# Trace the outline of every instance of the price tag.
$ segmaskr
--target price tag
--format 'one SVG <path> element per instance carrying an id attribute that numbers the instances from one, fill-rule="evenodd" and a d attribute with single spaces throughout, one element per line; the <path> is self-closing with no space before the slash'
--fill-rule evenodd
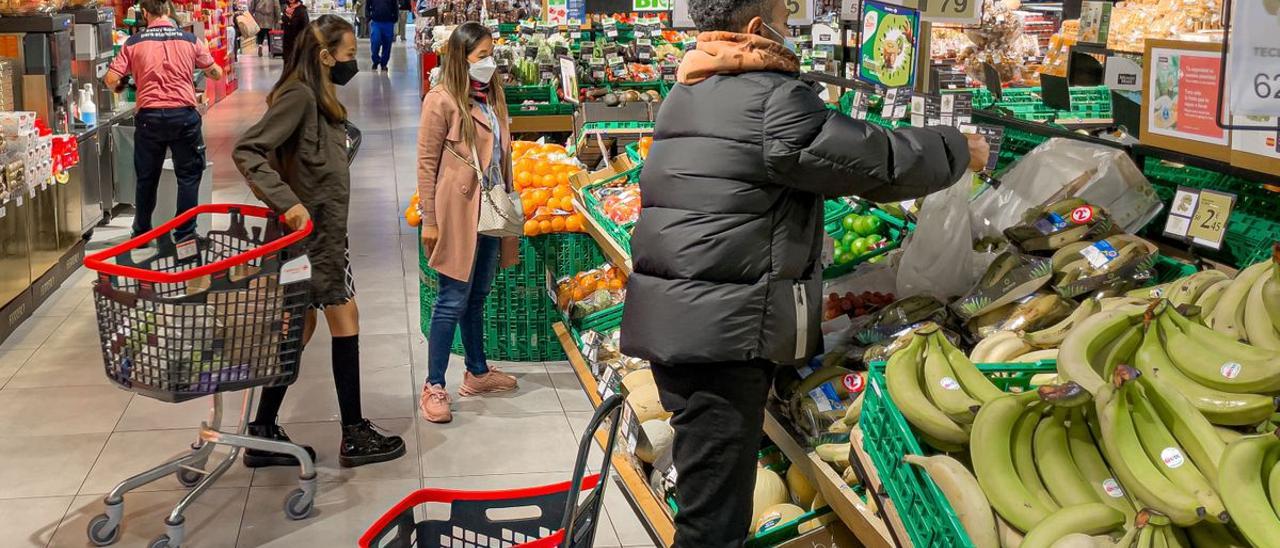
<path id="1" fill-rule="evenodd" d="M 652 40 L 648 38 L 637 38 L 636 43 L 637 47 L 643 47 L 647 48 L 652 46 Z"/>
<path id="2" fill-rule="evenodd" d="M 990 150 L 987 162 L 984 171 L 992 171 L 996 168 L 1003 139 L 1004 126 L 978 125 L 976 129 L 977 134 L 982 135 L 987 142 Z"/>
<path id="3" fill-rule="evenodd" d="M 783 0 L 788 13 L 787 25 L 791 26 L 810 26 L 813 22 L 813 0 Z M 777 30 L 783 31 L 781 28 Z"/>
<path id="4" fill-rule="evenodd" d="M 279 279 L 280 285 L 286 285 L 311 279 L 311 264 L 307 255 L 302 255 L 285 263 L 281 268 Z"/>
<path id="5" fill-rule="evenodd" d="M 1192 243 L 1214 249 L 1220 249 L 1224 238 L 1235 200 L 1235 195 L 1209 190 L 1201 190 L 1197 206 L 1191 220 L 1187 234 Z"/>
<path id="6" fill-rule="evenodd" d="M 982 2 L 978 0 L 918 0 L 918 7 L 921 14 L 921 19 L 926 21 L 967 24 L 974 24 L 980 21 L 980 9 Z"/>
<path id="7" fill-rule="evenodd" d="M 1235 11 L 1231 19 L 1232 27 L 1229 52 L 1229 67 L 1227 71 L 1227 86 L 1231 108 L 1235 115 L 1270 116 L 1280 115 L 1280 8 L 1271 0 L 1237 0 L 1232 3 Z"/>
<path id="8" fill-rule="evenodd" d="M 571 39 L 575 41 L 580 41 L 582 37 L 582 34 L 580 30 L 572 30 L 569 34 Z"/>

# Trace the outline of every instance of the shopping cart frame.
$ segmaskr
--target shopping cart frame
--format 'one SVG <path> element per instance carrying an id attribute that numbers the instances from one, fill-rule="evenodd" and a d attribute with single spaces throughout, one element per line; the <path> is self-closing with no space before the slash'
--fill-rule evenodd
<path id="1" fill-rule="evenodd" d="M 422 525 L 453 526 L 459 517 L 492 525 L 500 522 L 485 515 L 487 511 L 534 506 L 539 502 L 563 506 L 563 512 L 548 506 L 539 507 L 547 514 L 541 517 L 560 515 L 559 529 L 546 536 L 518 544 L 508 541 L 501 545 L 513 548 L 589 548 L 593 545 L 595 532 L 603 506 L 605 488 L 611 469 L 611 458 L 622 416 L 624 401 L 620 395 L 614 395 L 602 402 L 582 434 L 571 481 L 537 487 L 489 491 L 468 491 L 428 488 L 415 491 L 381 516 L 359 539 L 359 548 L 412 548 L 411 540 Z M 600 473 L 586 476 L 586 465 L 596 434 L 607 419 L 609 423 Z M 448 503 L 451 507 L 450 520 L 416 522 L 413 513 L 416 507 L 428 503 Z M 590 493 L 579 503 L 579 497 L 583 489 L 590 489 Z M 426 540 L 418 537 L 416 546 L 438 546 L 438 544 L 420 544 Z M 491 540 L 505 540 L 491 536 Z"/>
<path id="2" fill-rule="evenodd" d="M 174 507 L 164 521 L 166 531 L 148 543 L 148 548 L 178 548 L 185 540 L 185 511 L 231 468 L 244 448 L 287 454 L 297 459 L 300 468 L 299 487 L 285 496 L 284 512 L 289 519 L 302 520 L 311 514 L 317 489 L 317 475 L 314 462 L 306 451 L 296 444 L 246 435 L 257 386 L 245 389 L 240 411 L 240 422 L 233 432 L 223 432 L 224 391 L 213 391 L 209 420 L 201 422 L 197 437 L 187 453 L 119 482 L 104 499 L 104 512 L 89 520 L 86 532 L 91 543 L 98 546 L 111 545 L 119 539 L 124 513 L 124 494 L 174 473 L 179 483 L 190 490 Z M 132 251 L 164 237 L 175 228 L 203 214 L 251 215 L 284 224 L 283 218 L 266 207 L 234 204 L 210 204 L 198 206 L 138 237 L 84 258 L 86 267 L 98 271 L 101 277 L 113 276 L 126 277 L 153 284 L 167 284 L 183 282 L 224 271 L 272 255 L 300 242 L 310 234 L 312 227 L 310 220 L 302 228 L 234 256 L 178 272 L 164 272 L 109 262 L 113 258 Z M 211 468 L 206 467 L 217 445 L 230 447 L 228 455 Z M 162 246 L 168 248 L 173 243 L 163 242 Z"/>

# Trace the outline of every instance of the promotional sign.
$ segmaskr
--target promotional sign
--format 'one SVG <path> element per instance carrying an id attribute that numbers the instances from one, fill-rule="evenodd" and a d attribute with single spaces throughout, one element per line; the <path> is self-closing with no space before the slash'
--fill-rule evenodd
<path id="1" fill-rule="evenodd" d="M 871 0 L 866 0 L 863 4 L 862 27 L 863 31 L 858 74 L 862 80 L 892 88 L 910 87 L 914 84 L 917 40 L 919 33 L 919 11 Z"/>
<path id="2" fill-rule="evenodd" d="M 1235 195 L 1206 189 L 1196 189 L 1180 185 L 1172 200 L 1169 214 L 1164 231 L 1165 235 L 1186 240 L 1193 244 L 1217 250 L 1221 248 L 1230 216 L 1236 199 Z"/>
<path id="3" fill-rule="evenodd" d="M 567 0 L 546 0 L 546 8 L 543 13 L 545 21 L 554 24 L 563 24 L 569 19 Z"/>
<path id="4" fill-rule="evenodd" d="M 1081 3 L 1081 10 L 1079 32 L 1079 42 L 1107 44 L 1113 4 L 1109 1 L 1087 0 Z"/>
<path id="5" fill-rule="evenodd" d="M 975 24 L 979 22 L 981 15 L 980 9 L 983 3 L 981 0 L 918 0 L 917 5 L 919 9 L 921 19 L 931 22 L 962 24 Z"/>
<path id="6" fill-rule="evenodd" d="M 575 61 L 571 57 L 565 56 L 559 57 L 559 66 L 562 90 L 576 90 L 579 88 L 577 74 L 577 69 Z M 580 101 L 577 93 L 570 92 L 564 94 L 564 99 L 568 102 L 576 104 Z"/>
<path id="7" fill-rule="evenodd" d="M 1234 114 L 1240 115 L 1269 116 L 1280 115 L 1280 3 L 1273 0 L 1235 0 L 1231 23 L 1231 34 L 1229 38 L 1229 62 L 1227 87 L 1230 104 Z"/>
<path id="8" fill-rule="evenodd" d="M 668 11 L 672 9 L 669 0 L 632 0 L 632 11 L 639 12 Z"/>
<path id="9" fill-rule="evenodd" d="M 1218 94 L 1221 77 L 1221 56 L 1219 44 L 1182 42 L 1148 39 L 1144 59 L 1144 74 L 1141 139 L 1144 143 L 1226 161 L 1229 154 L 1230 134 L 1216 123 L 1220 107 Z"/>

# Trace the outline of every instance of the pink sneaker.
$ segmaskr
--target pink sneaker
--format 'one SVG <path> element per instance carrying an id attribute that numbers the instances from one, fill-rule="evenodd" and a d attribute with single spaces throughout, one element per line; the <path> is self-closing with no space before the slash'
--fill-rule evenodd
<path id="1" fill-rule="evenodd" d="M 495 367 L 490 366 L 489 372 L 482 375 L 474 375 L 468 371 L 464 374 L 464 379 L 458 394 L 463 397 L 511 391 L 517 389 L 517 379 L 511 375 L 502 372 Z"/>
<path id="2" fill-rule="evenodd" d="M 450 396 L 441 385 L 431 385 L 424 388 L 420 400 L 420 410 L 424 419 L 434 423 L 447 423 L 452 421 L 452 414 L 450 408 Z"/>

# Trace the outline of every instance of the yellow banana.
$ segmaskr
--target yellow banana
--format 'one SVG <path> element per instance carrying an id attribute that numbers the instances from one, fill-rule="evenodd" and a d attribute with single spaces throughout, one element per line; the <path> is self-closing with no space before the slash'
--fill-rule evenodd
<path id="1" fill-rule="evenodd" d="M 992 361 L 988 358 L 992 350 L 1001 343 L 1017 338 L 1017 334 L 1010 331 L 998 331 L 978 342 L 970 353 L 969 358 L 972 363 L 989 363 Z"/>
<path id="2" fill-rule="evenodd" d="M 1256 424 L 1270 417 L 1277 407 L 1276 400 L 1271 397 L 1254 394 L 1235 394 L 1208 387 L 1193 380 L 1174 365 L 1160 342 L 1165 322 L 1158 320 L 1149 326 L 1134 360 L 1134 364 L 1146 377 L 1157 379 L 1182 395 L 1213 424 L 1229 426 L 1243 426 Z"/>
<path id="3" fill-rule="evenodd" d="M 1028 403 L 1035 401 L 1036 393 L 1029 392 L 1024 394 L 1003 396 L 985 404 L 976 417 L 972 431 L 971 458 L 978 481 L 996 512 L 1020 531 L 1028 531 L 1054 511 L 1032 493 L 1022 481 L 1014 465 L 1014 427 L 1025 412 Z"/>
<path id="4" fill-rule="evenodd" d="M 1020 355 L 1024 354 L 1032 350 L 1032 347 L 1026 344 L 1016 333 L 1014 337 L 1005 339 L 991 349 L 986 358 L 989 363 L 1005 363 Z"/>
<path id="5" fill-rule="evenodd" d="M 1086 318 L 1098 312 L 1101 308 L 1100 302 L 1095 299 L 1086 299 L 1065 319 L 1050 327 L 1027 333 L 1022 338 L 1030 345 L 1042 348 L 1053 348 L 1058 346 L 1072 329 Z"/>
<path id="6" fill-rule="evenodd" d="M 1202 414 L 1198 412 L 1192 403 L 1171 385 L 1159 379 L 1141 375 L 1137 381 L 1142 393 L 1162 422 L 1197 467 L 1214 487 L 1218 486 L 1218 469 L 1222 454 L 1226 446 L 1213 426 Z"/>
<path id="7" fill-rule="evenodd" d="M 1151 462 L 1171 482 L 1189 491 L 1204 508 L 1209 518 L 1224 523 L 1228 520 L 1223 503 L 1208 479 L 1200 470 L 1161 420 L 1139 386 L 1126 387 L 1132 421 L 1142 446 Z"/>
<path id="8" fill-rule="evenodd" d="M 1075 381 L 1088 391 L 1096 395 L 1100 387 L 1105 384 L 1098 372 L 1102 369 L 1091 363 L 1092 357 L 1107 345 L 1120 336 L 1140 318 L 1141 312 L 1127 309 L 1119 309 L 1112 311 L 1104 311 L 1087 318 L 1067 336 L 1059 350 L 1058 363 L 1059 375 L 1065 380 Z"/>
<path id="9" fill-rule="evenodd" d="M 1241 271 L 1223 293 L 1213 311 L 1210 326 L 1215 330 L 1229 336 L 1234 339 L 1239 339 L 1244 335 L 1242 326 L 1245 301 L 1254 282 L 1258 278 L 1266 274 L 1272 263 L 1268 261 L 1253 265 Z"/>
<path id="10" fill-rule="evenodd" d="M 1173 282 L 1172 288 L 1165 297 L 1175 306 L 1194 303 L 1205 289 L 1215 283 L 1231 279 L 1226 273 L 1215 269 L 1210 269 L 1198 272 Z"/>
<path id="11" fill-rule="evenodd" d="M 1243 330 L 1249 343 L 1254 346 L 1269 350 L 1280 350 L 1280 334 L 1278 334 L 1269 314 L 1264 299 L 1264 289 L 1267 283 L 1273 282 L 1274 267 L 1267 274 L 1257 278 L 1250 289 L 1244 305 L 1243 316 Z"/>
<path id="12" fill-rule="evenodd" d="M 1167 516 L 1176 524 L 1187 526 L 1203 521 L 1207 511 L 1191 493 L 1168 480 L 1146 455 L 1136 432 L 1125 393 L 1105 383 L 1094 396 L 1102 433 L 1102 446 L 1109 462 L 1124 487 L 1132 492 L 1141 503 Z"/>
<path id="13" fill-rule="evenodd" d="M 1126 522 L 1131 522 L 1135 514 L 1135 510 L 1124 489 L 1119 483 L 1103 458 L 1098 446 L 1100 442 L 1095 440 L 1089 430 L 1084 409 L 1073 409 L 1067 430 L 1069 451 L 1074 464 L 1099 499 L 1126 516 Z"/>
<path id="14" fill-rule="evenodd" d="M 1274 548 L 1280 545 L 1280 519 L 1270 503 L 1262 477 L 1262 467 L 1266 454 L 1277 446 L 1278 441 L 1273 434 L 1243 437 L 1227 446 L 1220 467 L 1220 481 L 1226 505 L 1235 526 L 1253 546 Z"/>
<path id="15" fill-rule="evenodd" d="M 1106 346 L 1090 360 L 1091 365 L 1100 366 L 1099 372 L 1103 378 L 1110 378 L 1118 365 L 1132 363 L 1135 353 L 1142 341 L 1142 328 L 1138 324 L 1128 328 L 1122 335 Z"/>
<path id="16" fill-rule="evenodd" d="M 1003 396 L 1004 392 L 999 389 L 984 375 L 978 370 L 974 363 L 965 354 L 952 344 L 944 336 L 938 341 L 944 352 L 964 391 L 974 398 L 984 403 Z"/>
<path id="17" fill-rule="evenodd" d="M 1034 463 L 1047 489 L 1057 503 L 1064 507 L 1103 501 L 1093 490 L 1076 465 L 1070 452 L 1067 428 L 1065 423 L 1070 412 L 1068 408 L 1056 407 L 1051 415 L 1044 417 L 1036 428 L 1033 441 Z"/>
<path id="18" fill-rule="evenodd" d="M 923 336 L 927 340 L 923 368 L 923 381 L 926 394 L 936 407 L 954 421 L 963 424 L 971 424 L 979 402 L 968 395 L 957 380 L 954 372 L 938 340 L 944 336 L 938 328 L 932 326 L 932 331 L 917 330 L 917 336 Z"/>
<path id="19" fill-rule="evenodd" d="M 1222 294 L 1232 283 L 1232 279 L 1226 279 L 1214 283 L 1207 287 L 1197 299 L 1194 304 L 1199 310 L 1200 323 L 1204 324 L 1204 320 L 1209 317 L 1219 301 Z"/>
<path id="20" fill-rule="evenodd" d="M 949 447 L 965 445 L 969 438 L 969 434 L 930 402 L 919 383 L 921 373 L 926 336 L 914 335 L 908 345 L 891 356 L 886 366 L 886 382 L 889 394 L 906 419 L 917 429 Z"/>
<path id="21" fill-rule="evenodd" d="M 1043 414 L 1044 406 L 1037 404 L 1028 408 L 1015 424 L 1013 432 L 1013 460 L 1015 469 L 1023 485 L 1048 508 L 1052 511 L 1056 511 L 1060 505 L 1052 496 L 1043 482 L 1037 470 L 1034 448 L 1034 434 Z"/>
<path id="22" fill-rule="evenodd" d="M 1212 388 L 1233 393 L 1268 393 L 1280 390 L 1280 353 L 1266 351 L 1234 341 L 1205 336 L 1194 323 L 1187 323 L 1188 329 L 1180 330 L 1171 320 L 1174 314 L 1161 314 L 1162 325 L 1161 333 L 1164 346 L 1173 364 L 1189 377 L 1199 383 Z M 1265 358 L 1257 358 L 1259 351 L 1269 355 Z"/>
<path id="23" fill-rule="evenodd" d="M 1090 535 L 1107 533 L 1124 525 L 1124 516 L 1107 505 L 1100 503 L 1089 503 L 1064 508 L 1052 514 L 1028 532 L 1022 544 L 1022 548 L 1050 548 L 1057 540 L 1074 533 L 1081 533 Z"/>
<path id="24" fill-rule="evenodd" d="M 954 458 L 942 455 L 927 457 L 909 454 L 904 457 L 904 461 L 923 468 L 938 486 L 955 511 L 965 531 L 976 548 L 991 548 L 1000 546 L 995 518 L 990 505 L 977 480 L 963 464 Z"/>

